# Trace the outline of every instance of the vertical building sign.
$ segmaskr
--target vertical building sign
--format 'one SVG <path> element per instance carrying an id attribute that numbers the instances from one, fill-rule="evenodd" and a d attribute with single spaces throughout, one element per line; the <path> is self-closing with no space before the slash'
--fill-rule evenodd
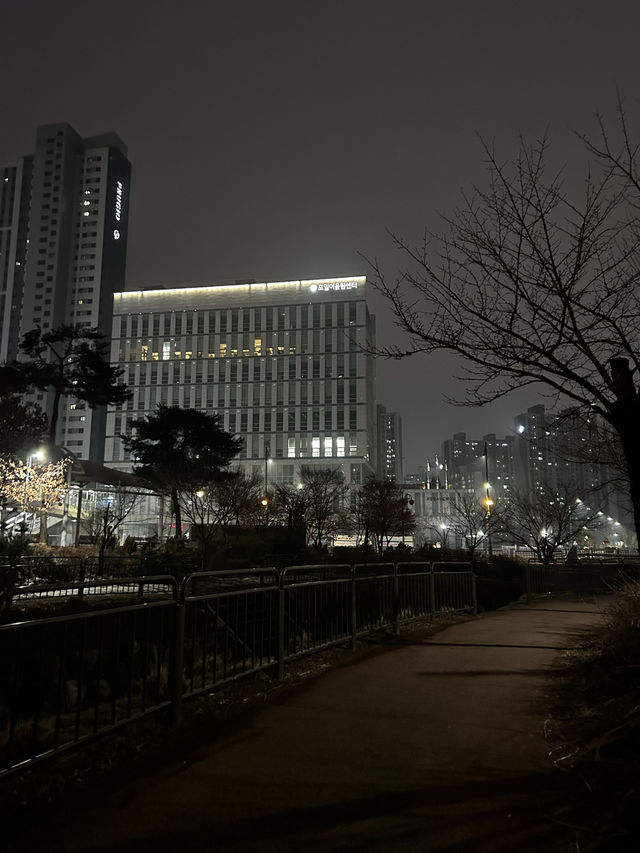
<path id="1" fill-rule="evenodd" d="M 123 199 L 124 189 L 122 180 L 117 180 L 115 187 L 115 197 L 114 214 L 115 226 L 113 232 L 113 236 L 115 240 L 119 240 L 121 236 L 120 223 L 123 211 Z"/>

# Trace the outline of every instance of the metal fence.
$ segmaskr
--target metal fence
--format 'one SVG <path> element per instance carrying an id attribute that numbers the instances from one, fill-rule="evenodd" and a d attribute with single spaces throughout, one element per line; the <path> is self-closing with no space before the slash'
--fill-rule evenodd
<path id="1" fill-rule="evenodd" d="M 24 587 L 14 590 L 14 602 L 25 603 L 27 598 L 77 596 L 81 585 L 85 596 L 110 596 L 112 607 L 102 606 L 95 597 L 89 611 L 0 625 L 0 774 L 7 773 L 149 713 L 168 708 L 174 725 L 181 720 L 183 701 L 228 681 L 271 667 L 281 679 L 285 662 L 342 643 L 355 643 L 357 638 L 380 628 L 399 628 L 400 623 L 453 611 L 476 612 L 475 577 L 470 565 L 392 563 L 369 565 L 308 566 L 190 574 L 179 586 L 172 576 Z M 118 605 L 115 593 L 134 593 L 139 600 Z"/>
<path id="2" fill-rule="evenodd" d="M 614 560 L 593 559 L 575 564 L 563 564 L 557 563 L 545 565 L 531 561 L 525 566 L 526 594 L 529 603 L 534 595 L 556 595 L 568 591 L 575 593 L 589 594 L 601 592 L 609 592 L 625 582 L 640 580 L 640 562 L 636 560 Z"/>

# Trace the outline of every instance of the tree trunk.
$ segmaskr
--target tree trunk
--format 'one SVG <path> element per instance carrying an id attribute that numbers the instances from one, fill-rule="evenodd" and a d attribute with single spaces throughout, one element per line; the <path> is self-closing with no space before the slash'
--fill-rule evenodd
<path id="1" fill-rule="evenodd" d="M 640 398 L 634 384 L 633 371 L 630 369 L 628 359 L 622 358 L 611 359 L 611 376 L 617 398 L 611 409 L 609 421 L 618 433 L 626 463 L 637 541 L 637 548 L 640 549 L 640 444 L 638 440 L 638 425 L 640 421 Z"/>
<path id="2" fill-rule="evenodd" d="M 39 542 L 42 544 L 48 544 L 48 523 L 47 510 L 44 508 L 40 510 L 40 519 Z"/>
<path id="3" fill-rule="evenodd" d="M 176 534 L 177 538 L 182 536 L 182 529 L 181 512 L 179 502 L 179 498 L 177 489 L 171 489 L 171 498 L 173 506 L 174 516 L 175 520 Z"/>
<path id="4" fill-rule="evenodd" d="M 51 448 L 55 447 L 55 443 L 61 396 L 61 390 L 56 389 L 54 397 L 50 419 L 49 434 L 49 443 Z"/>
<path id="5" fill-rule="evenodd" d="M 637 425 L 640 421 L 636 421 L 617 427 L 620 437 L 628 472 L 630 496 L 632 504 L 638 551 L 640 548 L 640 443 L 637 431 Z"/>

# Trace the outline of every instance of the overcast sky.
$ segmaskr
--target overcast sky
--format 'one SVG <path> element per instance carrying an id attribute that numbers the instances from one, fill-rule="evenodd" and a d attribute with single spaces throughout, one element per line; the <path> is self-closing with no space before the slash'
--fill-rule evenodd
<path id="1" fill-rule="evenodd" d="M 549 130 L 560 160 L 573 157 L 572 128 L 592 128 L 595 108 L 612 113 L 617 85 L 636 117 L 639 78 L 640 4 L 635 0 L 338 0 L 249 0 L 245 2 L 136 0 L 97 3 L 92 0 L 15 0 L 4 3 L 0 16 L 3 93 L 0 163 L 33 151 L 37 125 L 67 120 L 83 137 L 114 129 L 128 145 L 133 174 L 126 288 L 253 278 L 262 281 L 368 274 L 364 256 L 378 256 L 391 271 L 399 263 L 386 234 L 387 227 L 417 240 L 426 225 L 437 230 L 439 215 L 453 210 L 462 188 L 484 181 L 479 135 L 494 141 L 505 155 L 515 151 L 519 132 L 530 138 Z M 514 415 L 539 401 L 531 391 L 482 410 L 453 408 L 442 397 L 456 392 L 451 361 L 434 357 L 410 362 L 378 362 L 378 400 L 404 417 L 405 471 L 415 470 L 453 431 L 510 433 Z M 384 302 L 375 294 L 371 301 L 381 344 L 394 340 L 394 327 Z"/>

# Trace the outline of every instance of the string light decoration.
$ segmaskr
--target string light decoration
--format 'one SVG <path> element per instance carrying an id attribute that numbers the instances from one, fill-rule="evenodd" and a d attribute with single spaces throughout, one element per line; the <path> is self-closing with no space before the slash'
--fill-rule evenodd
<path id="1" fill-rule="evenodd" d="M 16 503 L 26 509 L 40 508 L 51 509 L 62 503 L 69 489 L 68 472 L 72 463 L 72 459 L 64 459 L 58 462 L 39 465 L 28 465 L 19 460 L 0 457 L 0 490 L 7 501 Z"/>

